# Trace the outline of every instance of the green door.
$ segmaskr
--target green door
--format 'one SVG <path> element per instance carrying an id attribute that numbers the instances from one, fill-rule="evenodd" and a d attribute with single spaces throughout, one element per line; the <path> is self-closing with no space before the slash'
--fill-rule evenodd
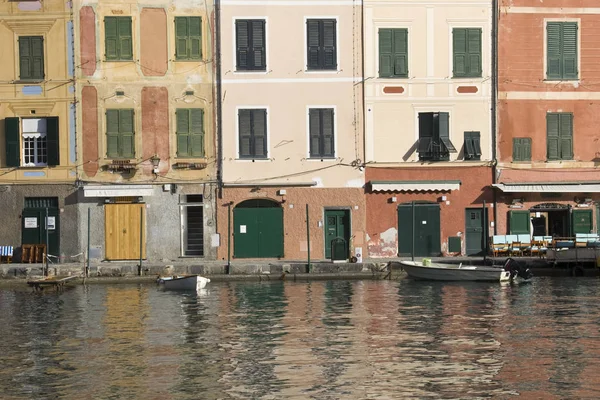
<path id="1" fill-rule="evenodd" d="M 511 235 L 520 234 L 530 234 L 531 221 L 530 216 L 530 211 L 509 211 L 509 231 Z"/>
<path id="2" fill-rule="evenodd" d="M 585 233 L 585 234 L 593 232 L 593 225 L 592 210 L 573 210 L 572 215 L 572 229 L 573 235 L 580 233 Z"/>
<path id="3" fill-rule="evenodd" d="M 414 206 L 414 250 L 415 256 L 437 256 L 441 255 L 440 212 L 439 204 L 425 203 L 416 203 Z M 413 245 L 413 206 L 409 203 L 407 204 L 402 204 L 398 206 L 398 234 L 399 256 L 411 256 Z"/>
<path id="4" fill-rule="evenodd" d="M 349 255 L 350 225 L 349 210 L 325 210 L 325 259 L 344 260 L 348 259 Z"/>
<path id="5" fill-rule="evenodd" d="M 467 208 L 465 212 L 466 254 L 468 256 L 482 256 L 485 245 L 484 239 L 485 235 L 487 216 L 487 208 L 486 211 L 486 219 L 484 221 L 482 208 Z"/>
<path id="6" fill-rule="evenodd" d="M 60 230 L 59 219 L 59 212 L 58 208 L 48 208 L 48 218 L 49 224 L 46 224 L 46 208 L 24 208 L 22 214 L 22 245 L 35 244 L 47 244 L 48 249 L 47 253 L 56 257 L 60 256 L 59 243 Z"/>
<path id="7" fill-rule="evenodd" d="M 246 200 L 235 207 L 233 214 L 234 220 L 234 257 L 239 258 L 283 258 L 283 210 L 277 202 L 262 199 Z"/>

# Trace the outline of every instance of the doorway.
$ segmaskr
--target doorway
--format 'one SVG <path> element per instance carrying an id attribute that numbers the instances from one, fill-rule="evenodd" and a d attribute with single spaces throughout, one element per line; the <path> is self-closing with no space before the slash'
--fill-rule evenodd
<path id="1" fill-rule="evenodd" d="M 204 214 L 203 195 L 183 195 L 183 201 L 180 205 L 181 210 L 182 236 L 182 242 L 183 256 L 196 257 L 200 257 L 204 256 Z"/>
<path id="2" fill-rule="evenodd" d="M 236 206 L 233 212 L 234 226 L 234 257 L 239 258 L 280 258 L 284 256 L 283 227 L 283 210 L 278 202 L 267 199 L 250 199 L 242 202 Z"/>
<path id="3" fill-rule="evenodd" d="M 414 256 L 439 256 L 441 252 L 440 206 L 436 203 L 406 203 L 398 206 L 398 236 L 399 256 L 410 256 L 413 251 L 413 242 L 414 244 Z M 413 231 L 413 219 L 415 223 Z"/>
<path id="4" fill-rule="evenodd" d="M 333 210 L 325 210 L 325 259 L 341 260 L 345 260 L 349 258 L 350 224 L 350 214 L 349 210 Z"/>
<path id="5" fill-rule="evenodd" d="M 465 211 L 465 234 L 466 232 L 465 246 L 466 256 L 484 256 L 485 240 L 487 220 L 487 207 L 485 210 L 485 219 L 484 217 L 483 208 L 467 208 Z"/>
<path id="6" fill-rule="evenodd" d="M 106 260 L 138 260 L 140 257 L 140 246 L 142 254 L 141 257 L 146 259 L 146 249 L 145 226 L 146 218 L 145 214 L 146 208 L 145 204 L 132 203 L 130 204 L 105 204 L 105 256 Z"/>
<path id="7" fill-rule="evenodd" d="M 25 198 L 25 206 L 22 212 L 22 245 L 37 244 L 47 244 L 47 254 L 50 256 L 60 257 L 60 216 L 58 204 L 58 198 Z"/>

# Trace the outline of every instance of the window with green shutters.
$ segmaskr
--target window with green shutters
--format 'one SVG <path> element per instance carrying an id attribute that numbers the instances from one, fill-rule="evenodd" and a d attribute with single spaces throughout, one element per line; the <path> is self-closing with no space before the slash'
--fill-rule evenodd
<path id="1" fill-rule="evenodd" d="M 509 230 L 511 235 L 520 234 L 529 234 L 531 225 L 531 217 L 529 211 L 520 210 L 518 211 L 509 211 Z"/>
<path id="2" fill-rule="evenodd" d="M 239 109 L 238 114 L 239 150 L 239 158 L 254 159 L 266 159 L 268 154 L 267 145 L 267 132 L 266 109 Z"/>
<path id="3" fill-rule="evenodd" d="M 131 109 L 110 109 L 106 111 L 107 152 L 107 158 L 117 159 L 134 158 L 135 154 L 134 141 L 134 111 Z"/>
<path id="4" fill-rule="evenodd" d="M 59 165 L 60 160 L 59 151 L 59 126 L 58 117 L 34 118 L 28 118 L 8 117 L 4 119 L 5 143 L 5 159 L 6 167 L 30 166 L 35 167 Z"/>
<path id="5" fill-rule="evenodd" d="M 547 160 L 573 160 L 573 113 L 547 113 Z"/>
<path id="6" fill-rule="evenodd" d="M 248 19 L 244 20 L 236 20 L 235 28 L 236 30 L 236 70 L 261 71 L 266 71 L 266 49 L 265 26 L 265 20 L 253 19 Z"/>
<path id="7" fill-rule="evenodd" d="M 575 22 L 548 22 L 546 27 L 547 31 L 547 80 L 571 80 L 578 79 L 578 24 Z"/>
<path id="8" fill-rule="evenodd" d="M 482 152 L 481 153 L 480 136 L 480 132 L 473 131 L 464 132 L 464 160 L 480 160 Z"/>
<path id="9" fill-rule="evenodd" d="M 176 109 L 176 116 L 177 157 L 205 157 L 204 138 L 204 109 Z"/>
<path id="10" fill-rule="evenodd" d="M 133 58 L 132 41 L 132 21 L 131 17 L 105 17 L 104 21 L 105 33 L 105 59 L 109 61 L 132 60 Z"/>
<path id="11" fill-rule="evenodd" d="M 44 80 L 44 59 L 43 36 L 20 36 L 18 40 L 19 50 L 19 56 L 20 80 Z"/>
<path id="12" fill-rule="evenodd" d="M 379 76 L 383 78 L 408 78 L 408 29 L 401 29 L 379 29 Z"/>
<path id="13" fill-rule="evenodd" d="M 482 28 L 453 28 L 453 75 L 455 78 L 468 77 L 482 77 Z"/>
<path id="14" fill-rule="evenodd" d="M 531 161 L 531 138 L 513 138 L 513 162 L 526 161 Z"/>
<path id="15" fill-rule="evenodd" d="M 307 70 L 337 70 L 337 44 L 336 31 L 337 21 L 334 19 L 308 19 L 306 23 L 307 25 Z"/>
<path id="16" fill-rule="evenodd" d="M 334 128 L 334 109 L 318 108 L 309 109 L 309 140 L 310 158 L 331 158 L 335 157 Z"/>
<path id="17" fill-rule="evenodd" d="M 449 113 L 445 112 L 426 112 L 418 114 L 419 122 L 419 139 L 417 147 L 417 151 L 419 155 L 419 160 L 428 161 L 445 161 L 449 160 L 449 153 L 457 153 L 456 148 L 450 140 L 449 133 Z"/>
<path id="18" fill-rule="evenodd" d="M 176 52 L 176 60 L 200 60 L 202 57 L 202 46 L 201 23 L 201 17 L 175 17 Z"/>

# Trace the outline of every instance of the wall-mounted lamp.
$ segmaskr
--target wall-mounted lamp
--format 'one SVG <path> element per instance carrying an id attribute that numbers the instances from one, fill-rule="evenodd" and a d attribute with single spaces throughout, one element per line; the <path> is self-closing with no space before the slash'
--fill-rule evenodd
<path id="1" fill-rule="evenodd" d="M 159 171 L 160 158 L 155 154 L 149 159 L 153 167 L 153 173 L 157 174 Z"/>
<path id="2" fill-rule="evenodd" d="M 523 203 L 524 201 L 524 199 L 520 198 L 516 198 L 512 199 L 512 201 L 513 206 L 515 204 Z"/>

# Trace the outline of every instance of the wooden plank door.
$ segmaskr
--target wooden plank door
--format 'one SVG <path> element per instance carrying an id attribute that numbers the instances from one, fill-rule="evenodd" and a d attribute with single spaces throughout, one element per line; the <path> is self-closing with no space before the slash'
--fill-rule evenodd
<path id="1" fill-rule="evenodd" d="M 145 215 L 145 204 L 107 204 L 105 207 L 105 258 L 108 260 L 135 260 L 140 258 L 140 239 L 142 243 L 142 258 L 146 258 L 145 227 L 146 220 Z"/>

